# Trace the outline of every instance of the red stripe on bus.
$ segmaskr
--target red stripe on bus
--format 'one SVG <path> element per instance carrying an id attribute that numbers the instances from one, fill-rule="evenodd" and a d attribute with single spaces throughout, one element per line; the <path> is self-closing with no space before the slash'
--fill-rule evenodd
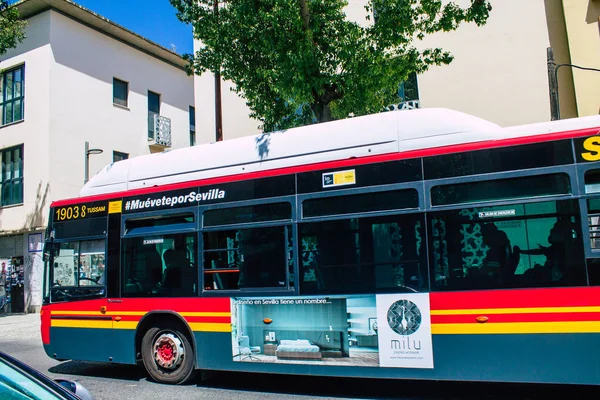
<path id="1" fill-rule="evenodd" d="M 50 207 L 56 207 L 86 202 L 106 200 L 173 190 L 231 182 L 313 171 L 335 169 L 358 165 L 440 155 L 493 148 L 530 144 L 547 141 L 575 138 L 600 134 L 599 127 L 560 132 L 505 139 L 493 140 L 423 149 L 341 160 L 323 162 L 241 174 L 237 174 L 158 186 L 84 197 L 61 200 L 52 203 Z"/>
<path id="2" fill-rule="evenodd" d="M 131 299 L 123 298 L 121 303 L 109 303 L 107 306 L 107 311 L 116 312 L 119 310 L 131 311 L 172 310 L 179 312 L 230 312 L 230 299 L 225 297 L 211 298 L 166 298 L 135 299 Z"/>
<path id="3" fill-rule="evenodd" d="M 41 324 L 40 326 L 42 343 L 46 345 L 50 345 L 50 335 L 51 319 L 51 315 L 50 310 L 48 306 L 43 306 L 40 313 Z"/>
<path id="4" fill-rule="evenodd" d="M 530 289 L 496 290 L 445 293 L 439 292 L 430 293 L 430 304 L 432 310 L 480 309 L 503 308 L 561 307 L 600 306 L 600 287 L 579 287 L 577 288 L 548 288 Z"/>
<path id="5" fill-rule="evenodd" d="M 475 318 L 483 316 L 489 318 L 484 324 L 497 323 L 526 322 L 561 322 L 584 321 L 600 321 L 600 312 L 578 312 L 574 313 L 564 312 L 559 313 L 539 313 L 517 314 L 485 314 L 485 313 L 474 315 L 431 315 L 431 324 L 445 324 L 474 323 L 478 322 Z"/>
<path id="6" fill-rule="evenodd" d="M 189 316 L 183 315 L 184 319 L 189 323 L 231 323 L 231 316 Z M 142 319 L 143 315 L 120 315 L 116 312 L 112 317 L 120 317 L 122 321 L 132 322 L 133 321 L 137 322 Z"/>
<path id="7" fill-rule="evenodd" d="M 231 317 L 229 316 L 184 316 L 185 320 L 189 323 L 231 323 Z"/>
<path id="8" fill-rule="evenodd" d="M 63 310 L 70 311 L 82 311 L 97 310 L 99 311 L 101 306 L 106 306 L 107 304 L 106 299 L 95 299 L 97 300 L 78 301 L 59 303 L 52 304 L 47 306 L 50 311 L 51 309 L 54 316 L 59 312 Z"/>

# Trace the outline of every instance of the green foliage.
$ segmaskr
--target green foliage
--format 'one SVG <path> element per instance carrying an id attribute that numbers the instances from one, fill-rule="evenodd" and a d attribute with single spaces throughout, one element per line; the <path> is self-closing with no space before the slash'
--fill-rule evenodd
<path id="1" fill-rule="evenodd" d="M 0 0 L 0 55 L 5 54 L 8 49 L 15 48 L 25 38 L 25 34 L 24 30 L 26 25 L 25 21 L 20 20 L 18 10 L 14 7 L 10 7 L 8 0 Z"/>
<path id="2" fill-rule="evenodd" d="M 177 8 L 179 20 L 193 25 L 195 38 L 201 41 L 202 47 L 193 55 L 185 55 L 190 61 L 190 72 L 200 74 L 206 71 L 220 71 L 223 78 L 233 82 L 235 91 L 246 100 L 252 116 L 262 122 L 266 131 L 343 118 L 350 114 L 361 115 L 378 112 L 398 99 L 398 87 L 412 72 L 423 73 L 430 66 L 450 63 L 453 56 L 439 48 L 417 50 L 412 42 L 435 32 L 455 30 L 462 22 L 475 22 L 478 26 L 486 23 L 491 7 L 488 0 L 471 0 L 470 7 L 462 8 L 453 2 L 438 0 L 371 0 L 365 8 L 366 20 L 363 25 L 347 20 L 344 11 L 347 1 L 341 0 L 221 0 L 215 13 L 214 0 L 169 0 Z"/>

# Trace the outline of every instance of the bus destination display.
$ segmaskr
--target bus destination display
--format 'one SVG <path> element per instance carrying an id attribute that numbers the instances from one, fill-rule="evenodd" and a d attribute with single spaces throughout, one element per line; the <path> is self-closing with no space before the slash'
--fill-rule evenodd
<path id="1" fill-rule="evenodd" d="M 105 200 L 101 202 L 96 202 L 81 204 L 59 207 L 55 209 L 54 216 L 56 222 L 97 217 L 106 216 L 108 208 Z"/>

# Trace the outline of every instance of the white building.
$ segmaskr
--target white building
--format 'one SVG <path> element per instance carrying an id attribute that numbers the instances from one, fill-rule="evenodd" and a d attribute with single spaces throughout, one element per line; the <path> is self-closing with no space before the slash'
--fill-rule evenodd
<path id="1" fill-rule="evenodd" d="M 600 41 L 598 35 L 598 23 L 600 16 L 599 0 L 490 0 L 493 7 L 486 25 L 478 28 L 475 23 L 462 24 L 456 31 L 426 36 L 423 41 L 415 41 L 414 45 L 419 49 L 439 47 L 452 53 L 455 58 L 450 65 L 434 66 L 417 78 L 419 107 L 440 107 L 453 109 L 483 118 L 503 126 L 509 126 L 548 121 L 551 117 L 547 57 L 547 47 L 553 47 L 556 64 L 571 63 L 597 68 Z M 567 67 L 561 68 L 558 76 L 561 116 L 565 118 L 597 114 L 600 107 L 600 73 L 576 70 L 572 73 Z M 258 122 L 250 119 L 244 101 L 228 90 L 229 83 L 224 81 L 222 92 L 223 138 L 227 139 L 258 133 Z M 215 141 L 214 101 L 207 101 L 207 93 L 214 93 L 213 75 L 206 73 L 195 79 L 196 99 L 203 99 L 202 109 L 198 106 L 199 143 Z M 347 18 L 360 24 L 367 24 L 365 7 L 369 0 L 350 0 L 346 9 Z M 469 6 L 472 0 L 452 0 L 463 7 Z M 195 40 L 195 49 L 201 45 Z"/>
<path id="2" fill-rule="evenodd" d="M 194 80 L 183 71 L 186 63 L 180 56 L 68 0 L 23 0 L 17 5 L 23 18 L 27 19 L 26 41 L 0 58 L 0 68 L 2 88 L 0 139 L 0 159 L 2 166 L 0 197 L 0 261 L 13 260 L 24 264 L 24 311 L 36 311 L 41 304 L 42 264 L 40 249 L 48 216 L 49 205 L 53 200 L 76 196 L 84 183 L 87 159 L 90 176 L 112 161 L 163 150 L 189 146 L 193 129 Z M 103 153 L 86 155 L 86 142 L 93 149 L 102 149 Z M 12 312 L 21 308 L 13 291 Z"/>

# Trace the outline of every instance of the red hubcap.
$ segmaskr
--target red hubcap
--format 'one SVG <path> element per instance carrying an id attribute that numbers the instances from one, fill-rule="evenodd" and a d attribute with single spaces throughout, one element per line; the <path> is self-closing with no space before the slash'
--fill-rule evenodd
<path id="1" fill-rule="evenodd" d="M 164 332 L 155 339 L 153 347 L 154 361 L 155 359 L 156 364 L 162 368 L 176 370 L 182 363 L 185 356 L 185 351 L 183 343 L 179 336 L 171 332 Z"/>
<path id="2" fill-rule="evenodd" d="M 158 354 L 164 362 L 169 362 L 174 356 L 174 351 L 170 344 L 166 343 L 162 343 L 158 348 Z"/>

